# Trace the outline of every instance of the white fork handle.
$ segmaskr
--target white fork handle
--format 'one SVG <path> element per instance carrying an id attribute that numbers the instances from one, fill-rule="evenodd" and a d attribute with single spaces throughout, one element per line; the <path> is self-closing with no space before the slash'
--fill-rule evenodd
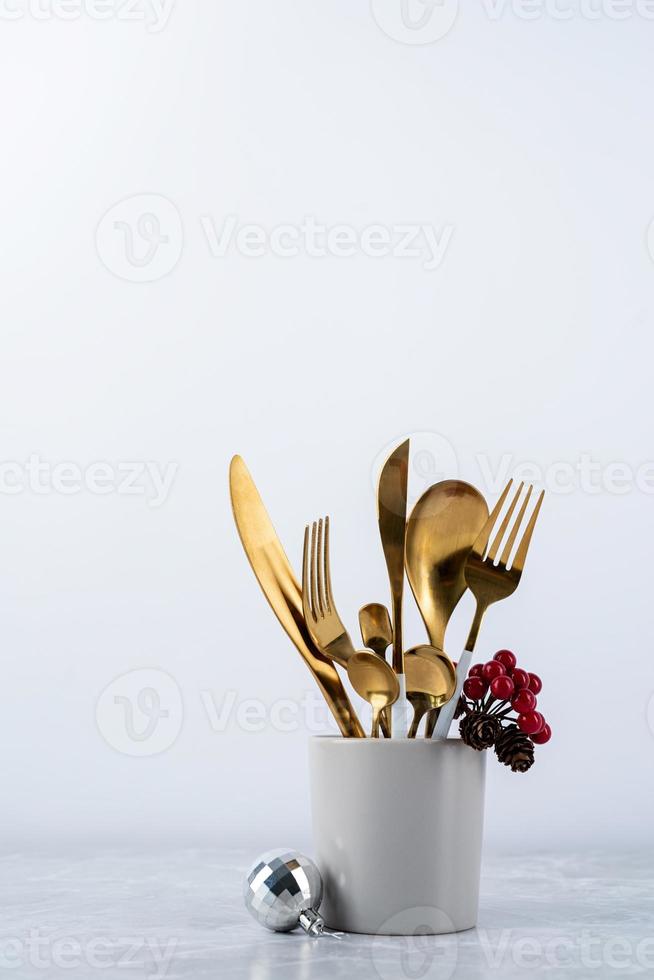
<path id="1" fill-rule="evenodd" d="M 392 728 L 392 738 L 407 738 L 409 727 L 409 715 L 411 706 L 406 697 L 406 682 L 404 673 L 397 675 L 400 688 L 400 693 L 398 698 L 395 703 L 391 706 Z"/>
<path id="2" fill-rule="evenodd" d="M 443 739 L 447 738 L 453 717 L 462 691 L 463 685 L 468 673 L 472 656 L 472 651 L 465 649 L 461 655 L 456 670 L 456 688 L 453 696 L 440 710 L 436 726 L 432 737 L 435 739 Z"/>

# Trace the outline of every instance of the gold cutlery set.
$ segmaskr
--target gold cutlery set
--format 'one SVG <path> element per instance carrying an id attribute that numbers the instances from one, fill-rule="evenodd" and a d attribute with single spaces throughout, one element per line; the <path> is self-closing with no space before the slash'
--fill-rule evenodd
<path id="1" fill-rule="evenodd" d="M 406 518 L 410 444 L 408 439 L 389 456 L 380 475 L 377 498 L 379 530 L 389 578 L 392 614 L 380 603 L 367 603 L 358 614 L 364 649 L 357 650 L 336 609 L 331 578 L 329 517 L 305 527 L 301 587 L 295 576 L 242 457 L 235 455 L 230 464 L 230 490 L 233 513 L 241 542 L 256 577 L 277 618 L 308 665 L 344 737 L 366 736 L 335 666 L 343 668 L 354 691 L 372 706 L 372 737 L 416 737 L 422 718 L 426 718 L 425 737 L 447 738 L 484 615 L 490 605 L 511 595 L 517 587 L 545 492 L 541 492 L 521 535 L 520 530 L 528 511 L 533 488 L 520 484 L 509 500 L 513 481 L 509 481 L 490 514 L 483 496 L 470 484 L 457 480 L 440 481 L 425 491 Z M 467 588 L 476 599 L 476 609 L 465 647 L 456 667 L 444 651 L 445 635 L 450 617 Z M 405 571 L 430 641 L 404 651 L 402 620 Z"/>

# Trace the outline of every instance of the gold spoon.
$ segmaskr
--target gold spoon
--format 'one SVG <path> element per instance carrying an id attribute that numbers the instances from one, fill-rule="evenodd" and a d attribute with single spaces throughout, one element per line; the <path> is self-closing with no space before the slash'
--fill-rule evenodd
<path id="1" fill-rule="evenodd" d="M 393 641 L 393 632 L 389 613 L 387 608 L 381 603 L 370 603 L 363 606 L 359 612 L 359 621 L 362 639 L 365 647 L 371 650 L 382 659 L 385 659 L 386 651 Z"/>
<path id="2" fill-rule="evenodd" d="M 349 658 L 347 665 L 348 677 L 355 691 L 372 706 L 372 721 L 371 738 L 379 738 L 380 719 L 382 712 L 396 701 L 400 693 L 400 689 L 397 675 L 386 661 L 382 660 L 375 654 L 367 651 L 358 651 Z"/>
<path id="3" fill-rule="evenodd" d="M 385 605 L 378 603 L 368 603 L 359 610 L 359 622 L 363 645 L 383 660 L 386 660 L 386 651 L 393 641 L 393 632 L 389 612 Z M 386 732 L 390 732 L 392 723 L 390 710 L 388 713 L 382 713 L 382 727 L 386 723 Z"/>
<path id="4" fill-rule="evenodd" d="M 474 542 L 488 518 L 488 509 L 482 494 L 467 482 L 447 479 L 429 488 L 415 504 L 407 524 L 405 560 L 408 579 L 426 628 L 432 646 L 443 652 L 446 628 L 453 611 L 466 589 L 465 562 Z M 433 712 L 428 720 L 426 734 L 430 738 L 437 717 Z"/>
<path id="5" fill-rule="evenodd" d="M 408 733 L 408 738 L 415 738 L 423 716 L 434 709 L 438 709 L 452 697 L 456 688 L 456 671 L 451 661 L 443 651 L 429 645 L 419 645 L 405 652 L 404 656 L 407 691 L 407 698 L 414 708 L 414 717 Z"/>

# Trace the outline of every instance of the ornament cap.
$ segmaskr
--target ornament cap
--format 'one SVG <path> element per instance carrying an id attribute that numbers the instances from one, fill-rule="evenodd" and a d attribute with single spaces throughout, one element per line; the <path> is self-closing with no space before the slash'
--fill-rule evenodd
<path id="1" fill-rule="evenodd" d="M 323 933 L 325 925 L 324 920 L 317 911 L 311 908 L 306 908 L 299 915 L 299 924 L 306 933 L 312 936 L 319 936 Z"/>

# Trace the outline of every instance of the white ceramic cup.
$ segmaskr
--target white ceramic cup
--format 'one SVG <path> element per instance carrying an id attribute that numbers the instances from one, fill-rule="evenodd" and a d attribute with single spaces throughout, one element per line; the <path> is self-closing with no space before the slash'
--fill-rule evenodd
<path id="1" fill-rule="evenodd" d="M 486 753 L 473 750 L 458 739 L 436 741 L 423 739 L 348 739 L 340 737 L 317 737 L 310 739 L 310 766 L 315 858 L 324 882 L 324 895 L 320 910 L 329 928 L 357 933 L 399 935 L 454 932 L 474 927 L 477 916 L 482 839 Z"/>

